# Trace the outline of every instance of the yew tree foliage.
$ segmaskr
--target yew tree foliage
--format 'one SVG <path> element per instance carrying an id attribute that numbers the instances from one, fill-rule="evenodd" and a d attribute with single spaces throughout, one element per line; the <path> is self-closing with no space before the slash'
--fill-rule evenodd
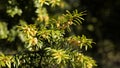
<path id="1" fill-rule="evenodd" d="M 67 9 L 65 14 L 54 14 L 50 15 L 48 12 L 48 8 L 54 9 L 60 7 L 58 8 L 64 9 L 66 6 L 66 2 L 62 0 L 4 0 L 0 0 L 1 3 L 0 8 L 1 13 L 3 13 L 3 16 L 0 15 L 1 16 L 0 21 L 0 41 L 2 42 L 1 44 L 0 42 L 1 48 L 1 50 L 3 45 L 5 47 L 7 44 L 7 48 L 8 50 L 3 49 L 0 54 L 0 68 L 4 67 L 11 68 L 58 68 L 94 68 L 92 67 L 97 65 L 96 64 L 94 60 L 90 57 L 83 54 L 82 52 L 83 50 L 87 51 L 88 47 L 92 48 L 92 43 L 93 43 L 92 39 L 88 39 L 85 35 L 80 36 L 72 35 L 66 37 L 66 31 L 70 32 L 71 30 L 71 25 L 81 25 L 83 20 L 85 20 L 81 17 L 84 15 L 87 15 L 83 12 L 79 12 L 76 10 L 72 12 L 69 12 Z M 8 47 L 12 46 L 15 48 L 10 48 Z"/>

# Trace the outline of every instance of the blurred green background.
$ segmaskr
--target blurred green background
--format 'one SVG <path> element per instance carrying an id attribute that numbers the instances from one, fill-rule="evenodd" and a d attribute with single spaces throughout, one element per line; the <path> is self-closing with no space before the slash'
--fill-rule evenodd
<path id="1" fill-rule="evenodd" d="M 71 11 L 71 12 L 76 9 L 80 12 L 81 11 L 86 11 L 86 14 L 88 14 L 84 16 L 85 20 L 82 25 L 75 27 L 77 26 L 73 26 L 71 35 L 72 34 L 81 35 L 83 34 L 87 36 L 88 38 L 92 38 L 96 44 L 93 44 L 93 48 L 88 50 L 86 54 L 94 58 L 96 61 L 98 65 L 96 68 L 120 68 L 120 30 L 119 32 L 120 26 L 120 0 L 64 0 L 66 5 L 66 7 L 62 9 L 59 8 L 55 8 L 51 9 L 48 7 L 47 9 L 49 14 L 52 16 L 52 14 L 60 14 L 64 12 L 65 12 L 66 9 Z M 6 14 L 6 7 L 5 9 L 8 0 L 0 0 L 0 22 L 3 21 L 8 22 L 7 25 L 5 24 L 2 24 L 3 26 L 0 26 L 0 28 L 7 26 L 8 26 L 9 31 L 12 28 L 13 30 L 12 26 L 14 26 L 19 23 L 15 23 L 20 19 L 23 19 L 30 23 L 33 23 L 33 18 L 32 20 L 31 16 L 36 17 L 36 16 L 34 13 L 35 8 L 33 6 L 32 0 L 29 1 L 31 2 L 27 2 L 30 0 L 25 0 L 24 3 L 20 2 L 24 0 L 15 0 L 20 3 L 19 4 L 18 6 L 24 10 L 21 16 L 19 16 L 20 10 L 18 10 L 18 15 L 15 15 L 15 18 L 12 18 Z M 0 45 L 1 45 L 0 49 L 3 50 L 4 50 L 8 47 L 10 47 L 12 48 L 16 46 L 13 46 L 14 44 L 18 44 L 19 41 L 20 43 L 19 39 L 16 38 L 15 40 L 18 42 L 8 42 L 5 40 L 4 39 L 0 40 Z M 7 33 L 6 28 L 2 29 Z M 7 36 L 5 34 L 4 36 L 0 37 L 0 38 L 4 37 L 3 38 Z M 26 3 L 28 8 L 25 8 Z M 12 45 L 12 46 L 5 46 L 7 45 Z M 11 31 L 13 34 L 15 33 Z M 3 41 L 5 42 L 3 45 Z M 0 34 L 2 34 L 1 32 Z M 17 48 L 13 48 L 15 49 Z M 32 9 L 29 9 L 30 8 Z"/>

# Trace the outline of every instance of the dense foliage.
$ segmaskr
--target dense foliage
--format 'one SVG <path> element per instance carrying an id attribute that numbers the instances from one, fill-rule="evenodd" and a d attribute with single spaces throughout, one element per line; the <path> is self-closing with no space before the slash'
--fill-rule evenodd
<path id="1" fill-rule="evenodd" d="M 92 43 L 95 43 L 91 40 L 93 39 L 89 39 L 84 35 L 80 36 L 72 35 L 67 35 L 71 30 L 71 26 L 81 25 L 83 20 L 82 16 L 87 14 L 84 13 L 86 12 L 80 12 L 80 13 L 76 10 L 75 9 L 72 13 L 67 10 L 65 14 L 61 14 L 53 13 L 55 9 L 64 9 L 68 7 L 64 1 L 60 0 L 3 0 L 5 1 L 0 0 L 0 13 L 2 14 L 0 20 L 0 45 L 1 49 L 0 58 L 0 67 L 17 68 L 37 68 L 35 67 L 42 68 L 87 68 L 91 68 L 96 65 L 95 61 L 90 57 L 83 54 L 83 51 L 87 51 L 88 47 L 92 48 Z M 50 11 L 53 14 L 49 14 Z"/>

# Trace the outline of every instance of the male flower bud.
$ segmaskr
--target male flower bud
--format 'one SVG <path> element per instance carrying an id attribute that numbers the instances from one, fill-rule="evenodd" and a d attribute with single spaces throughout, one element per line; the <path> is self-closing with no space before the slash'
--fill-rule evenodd
<path id="1" fill-rule="evenodd" d="M 28 48 L 32 46 L 34 46 L 38 43 L 38 39 L 36 38 L 34 38 L 30 36 L 29 40 L 27 41 L 29 41 L 29 45 L 26 47 Z"/>
<path id="2" fill-rule="evenodd" d="M 37 32 L 38 31 L 36 31 L 32 28 L 31 28 L 29 33 L 30 33 L 31 36 L 35 36 Z"/>
<path id="3" fill-rule="evenodd" d="M 32 45 L 36 45 L 38 42 L 37 38 L 33 38 L 32 40 L 31 38 Z"/>
<path id="4" fill-rule="evenodd" d="M 72 21 L 68 21 L 68 25 L 72 25 L 74 23 Z"/>

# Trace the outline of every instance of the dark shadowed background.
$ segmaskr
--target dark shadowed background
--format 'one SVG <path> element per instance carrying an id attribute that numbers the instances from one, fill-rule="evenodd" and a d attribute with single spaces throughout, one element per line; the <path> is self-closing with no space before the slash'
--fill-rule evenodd
<path id="1" fill-rule="evenodd" d="M 120 68 L 120 16 L 119 18 L 120 14 L 120 0 L 68 0 L 66 1 L 70 3 L 71 5 L 72 3 L 72 10 L 74 9 L 78 9 L 79 11 L 83 10 L 87 10 L 87 15 L 85 17 L 86 21 L 83 22 L 83 26 L 79 27 L 79 25 L 77 28 L 73 29 L 74 33 L 78 34 L 79 35 L 84 34 L 91 38 L 93 38 L 96 43 L 97 44 L 93 45 L 93 48 L 89 50 L 89 54 L 95 58 L 97 62 L 98 66 L 97 68 Z"/>

